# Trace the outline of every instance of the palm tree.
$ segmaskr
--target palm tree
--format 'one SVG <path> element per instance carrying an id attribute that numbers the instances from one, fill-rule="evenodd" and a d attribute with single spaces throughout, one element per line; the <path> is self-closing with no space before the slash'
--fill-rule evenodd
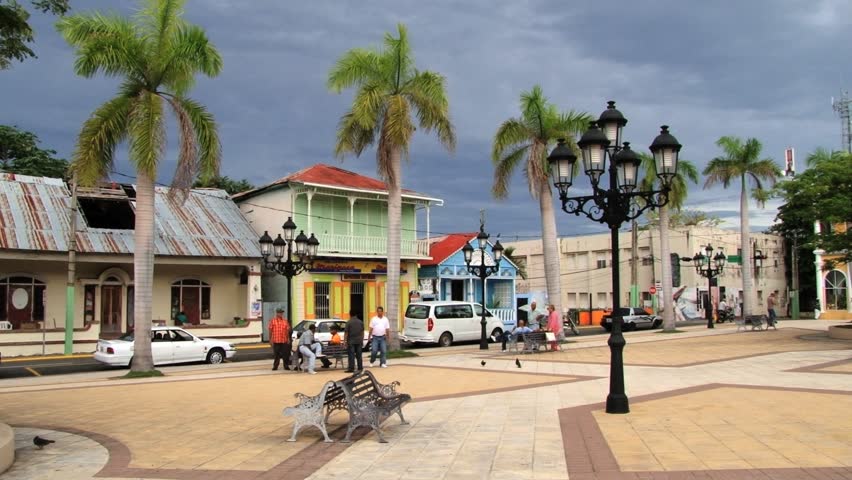
<path id="1" fill-rule="evenodd" d="M 740 211 L 741 239 L 741 258 L 743 285 L 743 316 L 752 314 L 753 297 L 751 253 L 748 207 L 748 179 L 754 184 L 754 196 L 759 202 L 766 197 L 766 191 L 763 186 L 763 182 L 767 182 L 770 186 L 774 185 L 776 179 L 780 174 L 780 170 L 771 158 L 760 159 L 762 145 L 757 139 L 749 138 L 744 142 L 739 137 L 723 136 L 716 143 L 724 152 L 723 156 L 714 158 L 702 172 L 706 177 L 704 189 L 721 183 L 725 189 L 736 179 L 741 179 Z"/>
<path id="2" fill-rule="evenodd" d="M 694 164 L 685 159 L 679 159 L 676 173 L 671 182 L 671 189 L 668 195 L 668 203 L 659 208 L 659 226 L 661 243 L 660 248 L 663 297 L 663 330 L 670 332 L 676 329 L 674 310 L 673 288 L 672 281 L 671 250 L 669 240 L 669 209 L 679 211 L 682 207 L 688 193 L 688 180 L 697 185 L 698 181 L 698 171 Z M 641 185 L 642 190 L 651 190 L 659 186 L 655 161 L 653 157 L 644 153 L 640 155 L 645 172 Z"/>
<path id="3" fill-rule="evenodd" d="M 495 133 L 492 149 L 492 160 L 495 166 L 492 194 L 498 199 L 505 199 L 508 195 L 509 183 L 516 168 L 523 162 L 523 168 L 532 197 L 538 200 L 541 218 L 544 265 L 548 299 L 561 313 L 560 263 L 553 200 L 547 161 L 548 145 L 558 138 L 568 139 L 574 150 L 578 150 L 572 139 L 586 129 L 592 117 L 587 113 L 571 111 L 561 113 L 544 97 L 541 87 L 537 85 L 527 92 L 522 92 L 520 104 L 521 116 L 504 121 Z"/>
<path id="4" fill-rule="evenodd" d="M 97 13 L 79 14 L 61 19 L 57 24 L 58 31 L 76 51 L 75 72 L 82 77 L 92 77 L 99 72 L 122 79 L 118 94 L 95 110 L 82 127 L 72 159 L 72 168 L 82 185 L 91 185 L 106 177 L 113 168 L 115 147 L 126 139 L 129 143 L 129 158 L 137 173 L 134 263 L 135 299 L 134 304 L 135 334 L 132 372 L 143 372 L 153 370 L 150 341 L 153 272 L 154 264 L 154 181 L 166 147 L 165 104 L 169 106 L 176 117 L 180 142 L 179 154 L 172 192 L 185 192 L 200 171 L 204 179 L 217 175 L 220 158 L 220 145 L 214 117 L 202 105 L 186 96 L 198 72 L 214 78 L 222 69 L 222 59 L 201 28 L 187 23 L 182 18 L 184 0 L 146 0 L 134 19 Z"/>
<path id="5" fill-rule="evenodd" d="M 409 146 L 416 127 L 411 115 L 416 115 L 418 127 L 427 132 L 435 131 L 441 143 L 450 151 L 454 150 L 456 141 L 449 115 L 449 108 L 444 77 L 436 72 L 416 70 L 406 28 L 403 24 L 398 24 L 398 36 L 387 33 L 384 40 L 384 49 L 352 49 L 341 56 L 329 73 L 327 83 L 329 89 L 337 93 L 355 86 L 356 91 L 351 108 L 341 117 L 338 127 L 335 153 L 340 159 L 347 154 L 358 156 L 369 146 L 376 144 L 377 169 L 381 178 L 386 181 L 388 188 L 387 298 L 386 312 L 392 326 L 398 325 L 400 268 L 402 157 L 409 158 Z M 392 331 L 389 335 L 389 345 L 392 350 L 400 348 L 398 337 Z"/>

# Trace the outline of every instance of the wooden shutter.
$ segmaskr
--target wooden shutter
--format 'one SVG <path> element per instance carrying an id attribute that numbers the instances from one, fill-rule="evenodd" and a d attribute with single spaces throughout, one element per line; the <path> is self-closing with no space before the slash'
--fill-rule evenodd
<path id="1" fill-rule="evenodd" d="M 364 302 L 367 316 L 364 320 L 365 326 L 372 317 L 376 315 L 376 307 L 378 306 L 377 299 L 378 286 L 377 282 L 365 282 Z"/>
<path id="2" fill-rule="evenodd" d="M 314 286 L 314 282 L 303 282 L 304 304 L 305 309 L 304 312 L 304 319 L 316 319 L 315 308 L 315 303 L 314 294 L 315 290 Z"/>
<path id="3" fill-rule="evenodd" d="M 343 318 L 344 311 L 343 298 L 343 282 L 333 282 L 331 288 L 331 318 Z"/>

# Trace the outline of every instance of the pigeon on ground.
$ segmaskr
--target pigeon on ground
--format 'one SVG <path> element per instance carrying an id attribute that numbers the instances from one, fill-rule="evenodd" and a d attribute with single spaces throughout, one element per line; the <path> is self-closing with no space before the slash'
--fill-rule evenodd
<path id="1" fill-rule="evenodd" d="M 41 449 L 45 446 L 50 444 L 55 443 L 55 441 L 42 438 L 38 436 L 35 436 L 33 440 L 33 444 L 40 449 Z"/>
<path id="2" fill-rule="evenodd" d="M 519 368 L 521 368 L 521 363 L 516 357 L 515 362 L 516 366 Z"/>
<path id="3" fill-rule="evenodd" d="M 484 367 L 486 365 L 486 361 L 482 360 L 481 363 L 482 366 Z"/>

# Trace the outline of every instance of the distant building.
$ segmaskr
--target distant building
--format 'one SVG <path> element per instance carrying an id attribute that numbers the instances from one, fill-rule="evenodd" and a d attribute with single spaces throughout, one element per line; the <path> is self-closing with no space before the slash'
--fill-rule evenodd
<path id="1" fill-rule="evenodd" d="M 669 230 L 672 258 L 661 259 L 659 230 L 655 228 L 640 231 L 638 238 L 638 274 L 637 283 L 640 293 L 640 306 L 656 307 L 661 298 L 661 262 L 666 261 L 672 265 L 674 288 L 686 299 L 690 299 L 693 306 L 683 313 L 688 316 L 703 316 L 701 309 L 708 294 L 708 280 L 697 274 L 692 264 L 681 262 L 680 257 L 691 257 L 709 243 L 718 251 L 721 247 L 728 260 L 721 276 L 714 280 L 712 295 L 715 304 L 721 294 L 731 306 L 737 305 L 742 297 L 740 231 L 706 227 L 689 227 Z M 559 238 L 561 291 L 563 295 L 562 304 L 564 309 L 606 309 L 612 307 L 612 256 L 609 233 Z M 761 260 L 762 267 L 754 270 L 754 282 L 757 300 L 756 313 L 766 310 L 766 299 L 771 292 L 778 291 L 779 311 L 784 312 L 788 298 L 784 270 L 784 238 L 774 234 L 752 233 L 751 239 L 767 258 Z M 505 243 L 516 248 L 513 257 L 526 259 L 527 280 L 518 280 L 518 293 L 546 291 L 543 254 L 540 239 Z M 631 234 L 627 230 L 620 232 L 619 242 L 621 265 L 619 265 L 622 297 L 618 303 L 628 307 L 631 282 Z M 652 286 L 657 293 L 651 294 Z"/>
<path id="2" fill-rule="evenodd" d="M 840 255 L 822 250 L 815 250 L 816 282 L 816 288 L 821 319 L 836 320 L 848 319 L 852 310 L 852 297 L 850 293 L 849 283 L 852 273 L 852 265 L 839 261 Z M 815 222 L 815 230 L 817 234 L 829 228 L 839 233 L 848 231 L 852 226 L 852 222 L 830 225 L 820 222 Z M 825 269 L 825 263 L 828 259 L 838 262 L 830 269 Z"/>
<path id="3" fill-rule="evenodd" d="M 167 188 L 157 187 L 155 202 L 155 261 L 152 310 L 154 322 L 171 325 L 179 312 L 184 311 L 192 328 L 203 329 L 201 335 L 226 338 L 232 341 L 258 341 L 261 330 L 256 309 L 260 289 L 259 248 L 254 231 L 224 191 L 209 189 L 192 190 L 183 203 L 169 197 Z M 0 173 L 0 327 L 0 344 L 4 356 L 33 354 L 42 352 L 42 328 L 45 332 L 45 352 L 62 352 L 65 332 L 67 271 L 71 194 L 65 183 L 57 179 Z M 132 184 L 112 184 L 90 189 L 78 189 L 76 236 L 77 244 L 73 349 L 78 352 L 91 352 L 99 338 L 114 338 L 134 328 L 134 283 L 133 256 L 136 194 Z"/>

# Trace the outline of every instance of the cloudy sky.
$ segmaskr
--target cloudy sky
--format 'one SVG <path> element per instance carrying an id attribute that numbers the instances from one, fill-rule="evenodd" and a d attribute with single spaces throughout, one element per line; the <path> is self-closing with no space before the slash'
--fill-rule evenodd
<path id="1" fill-rule="evenodd" d="M 432 210 L 432 232 L 471 231 L 478 227 L 479 209 L 487 210 L 487 229 L 505 239 L 538 237 L 540 233 L 538 206 L 530 197 L 522 173 L 517 171 L 507 201 L 497 202 L 489 196 L 492 177 L 490 142 L 500 122 L 517 115 L 519 94 L 539 83 L 550 100 L 563 109 L 577 109 L 597 115 L 611 98 L 629 120 L 624 137 L 636 147 L 647 147 L 664 123 L 683 145 L 682 155 L 702 168 L 719 152 L 714 142 L 723 135 L 758 138 L 766 155 L 782 166 L 784 147 L 795 146 L 798 165 L 815 147 L 840 148 L 840 125 L 829 100 L 852 86 L 848 55 L 852 39 L 852 4 L 848 0 L 648 1 L 412 1 L 283 2 L 279 0 L 188 0 L 186 19 L 203 27 L 224 58 L 224 70 L 218 78 L 200 80 L 192 96 L 207 105 L 219 122 L 224 154 L 222 174 L 262 184 L 315 163 L 334 164 L 365 175 L 376 176 L 374 151 L 339 162 L 332 155 L 337 121 L 349 106 L 351 94 L 331 94 L 324 83 L 332 63 L 349 48 L 376 46 L 400 21 L 408 26 L 417 66 L 445 75 L 459 147 L 450 156 L 433 137 L 416 134 L 409 163 L 404 166 L 404 187 L 444 199 L 446 206 Z M 32 20 L 38 34 L 34 48 L 39 57 L 0 72 L 0 124 L 13 124 L 38 134 L 44 145 L 69 158 L 81 124 L 96 107 L 116 93 L 118 80 L 106 78 L 84 79 L 73 75 L 73 52 L 53 30 L 54 17 L 35 13 Z M 738 225 L 738 188 L 703 190 L 701 183 L 690 190 L 687 207 L 713 212 Z M 137 3 L 127 0 L 71 0 L 75 12 L 98 9 L 130 14 Z M 560 236 L 602 231 L 593 221 L 557 213 Z M 765 210 L 752 209 L 752 226 L 766 227 L 776 215 L 771 203 Z M 117 170 L 132 173 L 122 149 Z M 173 172 L 163 167 L 159 181 L 168 183 Z"/>

